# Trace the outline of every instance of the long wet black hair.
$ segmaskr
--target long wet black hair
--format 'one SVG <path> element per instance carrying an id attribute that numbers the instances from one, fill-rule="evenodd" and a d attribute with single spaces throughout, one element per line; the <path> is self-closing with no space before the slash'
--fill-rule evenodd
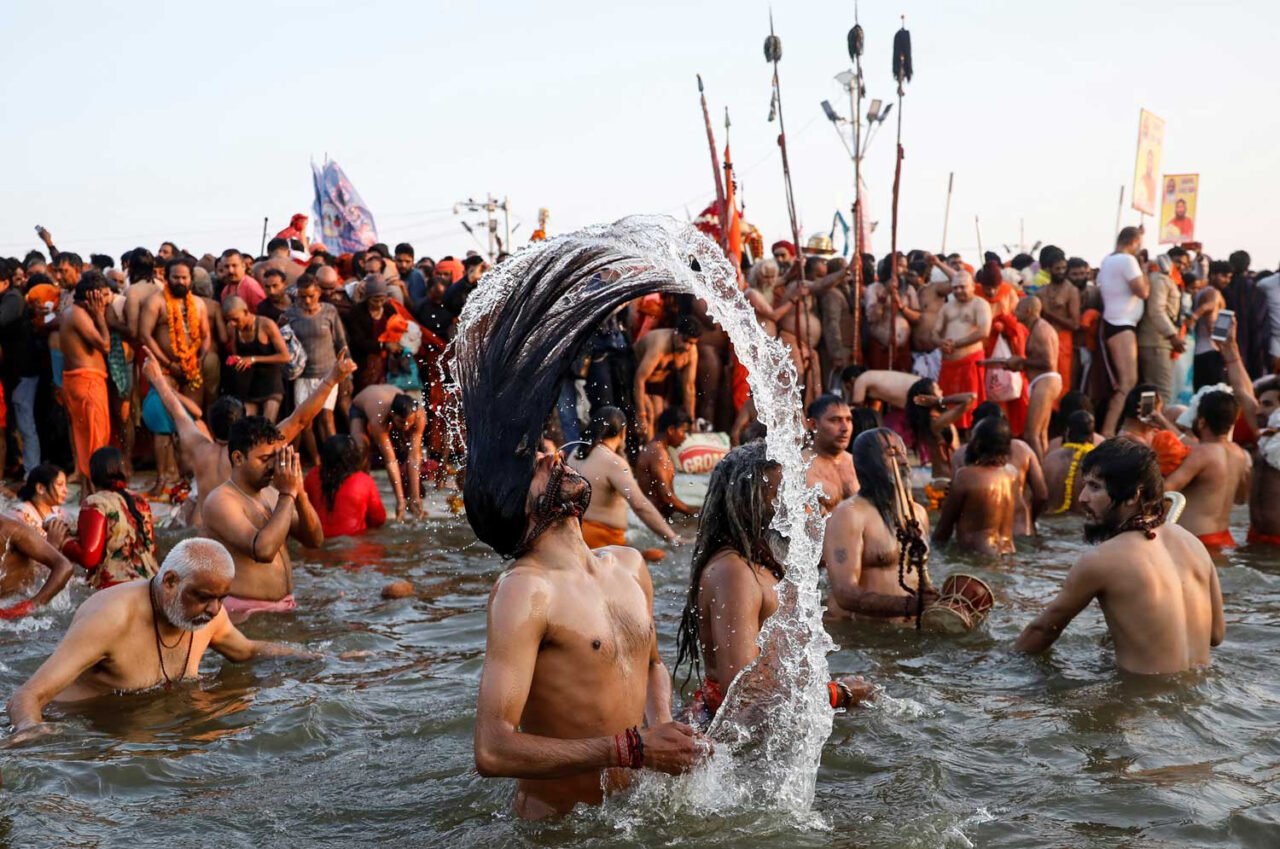
<path id="1" fill-rule="evenodd" d="M 328 510 L 333 511 L 337 493 L 341 486 L 351 475 L 360 470 L 363 460 L 363 452 L 354 438 L 346 434 L 337 434 L 327 438 L 321 445 L 319 475 L 322 494 Z"/>
<path id="2" fill-rule="evenodd" d="M 587 440 L 577 446 L 576 455 L 578 459 L 585 459 L 590 453 L 594 447 L 601 443 L 604 439 L 616 437 L 625 431 L 627 423 L 627 417 L 623 410 L 612 406 L 603 406 L 594 413 L 587 429 Z"/>
<path id="3" fill-rule="evenodd" d="M 523 250 L 487 274 L 468 299 L 453 347 L 452 373 L 460 388 L 467 452 L 464 497 L 467 518 L 477 537 L 505 557 L 514 557 L 524 541 L 529 519 L 529 494 L 543 426 L 558 397 L 563 374 L 603 320 L 628 301 L 655 292 L 688 292 L 689 250 L 696 250 L 705 274 L 711 262 L 721 262 L 726 279 L 732 282 L 732 271 L 722 253 L 716 256 L 713 243 L 690 227 L 666 218 L 645 222 L 625 222 L 558 237 Z M 673 239 L 650 238 L 637 223 L 674 235 Z M 681 254 L 671 249 L 678 242 Z"/>
<path id="4" fill-rule="evenodd" d="M 701 576 L 708 562 L 721 550 L 730 549 L 752 564 L 765 568 L 777 579 L 783 578 L 784 568 L 769 544 L 768 533 L 774 514 L 774 507 L 768 496 L 768 483 L 766 472 L 779 467 L 779 463 L 767 457 L 766 446 L 761 440 L 739 446 L 731 451 L 714 467 L 701 511 L 701 517 L 690 570 L 690 582 L 678 632 L 675 671 L 687 662 L 690 668 L 685 680 L 701 669 L 701 652 L 699 642 L 699 601 Z"/>
<path id="5" fill-rule="evenodd" d="M 134 521 L 138 536 L 145 548 L 152 549 L 154 541 L 149 534 L 146 522 L 136 503 L 136 496 L 127 489 L 128 477 L 125 471 L 124 454 L 118 449 L 111 446 L 105 446 L 92 453 L 89 462 L 90 479 L 96 490 L 114 492 L 120 495 Z"/>
<path id="6" fill-rule="evenodd" d="M 872 503 L 880 514 L 889 528 L 893 529 L 897 526 L 896 487 L 893 470 L 885 458 L 885 443 L 895 435 L 889 428 L 878 428 L 863 432 L 855 439 L 851 450 L 853 463 L 860 487 L 858 495 Z"/>
<path id="7" fill-rule="evenodd" d="M 931 408 L 920 406 L 914 401 L 918 395 L 931 394 L 937 385 L 935 381 L 929 378 L 922 378 L 913 384 L 908 391 L 905 415 L 908 427 L 915 438 L 917 455 L 923 460 L 925 447 L 932 453 L 934 442 L 941 438 L 933 433 Z"/>

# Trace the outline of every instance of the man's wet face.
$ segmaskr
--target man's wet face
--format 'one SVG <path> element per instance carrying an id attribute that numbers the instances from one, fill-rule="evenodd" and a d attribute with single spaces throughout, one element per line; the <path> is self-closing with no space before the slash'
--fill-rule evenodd
<path id="1" fill-rule="evenodd" d="M 852 418 L 850 408 L 844 404 L 830 404 L 822 413 L 816 421 L 810 420 L 814 435 L 814 447 L 820 452 L 837 453 L 846 449 L 852 434 Z"/>
<path id="2" fill-rule="evenodd" d="M 668 445 L 678 448 L 687 439 L 687 424 L 682 424 L 676 427 L 667 427 L 664 438 Z"/>
<path id="3" fill-rule="evenodd" d="M 273 482 L 276 469 L 277 454 L 282 445 L 278 443 L 264 443 L 251 448 L 242 463 L 247 484 L 257 489 L 265 488 Z"/>
<path id="4" fill-rule="evenodd" d="M 1119 517 L 1119 508 L 1112 500 L 1106 489 L 1105 481 L 1094 471 L 1082 477 L 1078 499 L 1084 515 L 1084 535 L 1086 542 L 1093 544 L 1102 542 L 1113 537 L 1124 520 Z"/>
<path id="5" fill-rule="evenodd" d="M 209 624 L 222 609 L 223 600 L 230 592 L 230 581 L 216 578 L 203 572 L 198 572 L 193 576 L 171 588 L 166 585 L 165 590 L 168 596 L 164 601 L 165 618 L 175 627 L 191 631 L 199 630 Z"/>

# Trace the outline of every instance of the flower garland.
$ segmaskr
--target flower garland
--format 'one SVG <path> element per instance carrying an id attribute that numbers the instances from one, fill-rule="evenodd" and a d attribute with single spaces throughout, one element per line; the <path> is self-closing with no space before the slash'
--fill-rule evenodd
<path id="1" fill-rule="evenodd" d="M 1093 450 L 1096 446 L 1091 443 L 1064 443 L 1062 447 L 1076 451 L 1070 466 L 1064 484 L 1063 503 L 1054 511 L 1054 514 L 1065 513 L 1071 508 L 1078 469 L 1084 456 Z"/>
<path id="2" fill-rule="evenodd" d="M 166 286 L 162 290 L 165 300 L 167 314 L 170 349 L 174 360 L 180 365 L 187 389 L 198 389 L 202 388 L 202 375 L 199 355 L 200 339 L 200 324 L 192 320 L 196 310 L 196 298 L 190 291 L 181 299 L 174 297 Z"/>

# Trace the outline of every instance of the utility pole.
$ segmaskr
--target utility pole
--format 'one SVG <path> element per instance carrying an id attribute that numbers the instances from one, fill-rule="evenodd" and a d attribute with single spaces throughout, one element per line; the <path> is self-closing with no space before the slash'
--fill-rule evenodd
<path id="1" fill-rule="evenodd" d="M 509 201 L 505 196 L 500 202 L 491 194 L 486 194 L 486 200 L 482 202 L 469 198 L 454 205 L 453 209 L 455 216 L 461 212 L 485 212 L 485 228 L 487 236 L 487 246 L 488 259 L 492 264 L 498 252 L 510 250 L 511 230 L 509 212 Z M 504 220 L 504 237 L 498 237 L 498 223 L 496 217 L 497 211 L 502 211 Z"/>

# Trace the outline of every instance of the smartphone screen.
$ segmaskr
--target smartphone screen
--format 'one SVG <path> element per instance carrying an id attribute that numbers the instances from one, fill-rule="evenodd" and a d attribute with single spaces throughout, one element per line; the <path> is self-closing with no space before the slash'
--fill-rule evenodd
<path id="1" fill-rule="evenodd" d="M 1220 311 L 1216 319 L 1211 333 L 1211 337 L 1214 341 L 1221 342 L 1227 341 L 1231 325 L 1234 315 L 1233 311 L 1224 309 Z"/>
<path id="2" fill-rule="evenodd" d="M 1155 412 L 1156 392 L 1147 391 L 1140 394 L 1139 416 L 1142 420 L 1148 418 Z"/>

